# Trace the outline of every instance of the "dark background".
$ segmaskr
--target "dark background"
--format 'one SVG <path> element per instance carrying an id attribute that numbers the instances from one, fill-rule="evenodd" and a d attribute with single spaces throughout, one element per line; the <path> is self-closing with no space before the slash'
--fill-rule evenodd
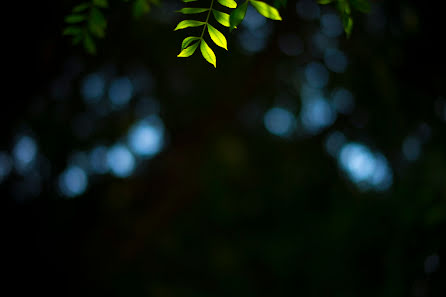
<path id="1" fill-rule="evenodd" d="M 444 33 L 444 10 L 432 3 L 405 1 L 374 1 L 370 16 L 356 14 L 352 38 L 337 34 L 321 46 L 314 40 L 321 31 L 321 16 L 335 12 L 331 6 L 321 7 L 312 20 L 297 13 L 295 0 L 281 9 L 282 23 L 268 22 L 249 31 L 249 21 L 233 34 L 223 30 L 228 37 L 229 53 L 210 44 L 217 56 L 217 70 L 203 60 L 198 51 L 189 59 L 176 58 L 183 38 L 196 31 L 172 32 L 175 25 L 183 17 L 173 12 L 184 4 L 166 1 L 140 20 L 133 20 L 129 6 L 114 0 L 105 12 L 109 22 L 106 38 L 98 42 L 98 54 L 92 57 L 61 34 L 65 18 L 75 1 L 40 1 L 14 4 L 10 11 L 15 21 L 5 28 L 5 85 L 0 113 L 0 152 L 0 195 L 5 283 L 3 296 L 34 294 L 54 296 L 364 296 L 445 296 L 446 212 L 446 83 Z M 100 144 L 107 148 L 126 141 L 126 134 L 142 115 L 163 120 L 163 150 L 146 160 L 133 152 L 135 168 L 125 179 L 110 172 L 92 173 L 73 153 L 88 152 Z M 315 111 L 304 116 L 309 64 L 325 65 L 324 51 L 334 43 L 349 61 L 345 69 L 334 71 L 328 67 L 329 80 L 321 89 L 333 118 L 315 128 L 314 124 L 328 115 Z M 116 78 L 128 77 L 134 87 L 130 102 L 116 109 L 111 106 L 105 90 L 100 103 L 93 106 L 83 99 L 82 86 L 90 73 L 101 73 L 108 89 Z M 82 169 L 89 184 L 76 195 L 67 194 L 59 182 L 70 165 Z M 24 135 L 32 138 L 38 151 L 28 166 L 21 169 L 17 146 Z M 379 155 L 385 159 L 387 184 L 375 184 L 364 176 Z M 347 111 L 337 111 L 330 95 L 340 87 L 350 91 L 354 99 Z M 274 107 L 281 109 L 272 122 L 287 131 L 275 134 L 267 123 L 267 114 Z M 349 143 L 360 148 L 355 164 L 346 148 Z M 263 46 L 252 51 L 259 38 Z M 148 103 L 147 111 L 140 103 Z"/>

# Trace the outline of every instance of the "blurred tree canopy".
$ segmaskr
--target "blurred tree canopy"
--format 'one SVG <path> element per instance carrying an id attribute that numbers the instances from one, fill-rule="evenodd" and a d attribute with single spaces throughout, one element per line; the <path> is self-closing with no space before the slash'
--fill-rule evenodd
<path id="1" fill-rule="evenodd" d="M 213 48 L 220 62 L 216 70 L 195 54 L 188 59 L 177 59 L 184 38 L 201 34 L 203 27 L 172 32 L 185 16 L 174 12 L 185 7 L 180 1 L 163 0 L 158 6 L 144 1 L 132 2 L 151 10 L 134 21 L 135 7 L 123 1 L 108 1 L 111 8 L 103 10 L 108 33 L 95 40 L 96 55 L 88 55 L 82 47 L 73 47 L 62 33 L 66 28 L 65 18 L 80 1 L 41 1 L 27 3 L 24 10 L 16 1 L 10 11 L 23 13 L 8 41 L 5 93 L 0 118 L 0 190 L 6 277 L 3 295 L 43 294 L 53 296 L 307 296 L 444 296 L 446 289 L 446 237 L 446 75 L 443 42 L 443 11 L 417 1 L 371 1 L 370 13 L 354 16 L 354 30 L 347 40 L 345 26 L 337 5 L 320 5 L 314 0 L 289 0 L 279 10 L 282 22 L 268 21 L 249 5 L 242 25 L 225 34 L 231 53 L 220 47 Z M 101 20 L 93 30 L 98 36 L 105 25 Z"/>

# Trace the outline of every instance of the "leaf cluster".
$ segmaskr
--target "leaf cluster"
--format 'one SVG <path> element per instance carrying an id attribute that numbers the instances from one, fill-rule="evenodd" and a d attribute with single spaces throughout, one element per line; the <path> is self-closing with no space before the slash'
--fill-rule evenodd
<path id="1" fill-rule="evenodd" d="M 199 46 L 204 59 L 216 68 L 216 56 L 214 52 L 205 40 L 206 30 L 213 43 L 222 48 L 228 50 L 226 36 L 214 26 L 210 24 L 210 15 L 212 14 L 215 21 L 221 25 L 232 30 L 241 24 L 245 16 L 248 4 L 252 5 L 260 14 L 267 18 L 274 20 L 282 20 L 278 10 L 265 2 L 253 0 L 246 0 L 243 4 L 239 5 L 233 0 L 216 0 L 219 4 L 227 9 L 233 9 L 232 14 L 229 14 L 214 8 L 214 0 L 211 0 L 210 8 L 191 8 L 187 7 L 177 11 L 183 14 L 200 14 L 207 12 L 205 20 L 184 20 L 179 23 L 174 30 L 178 30 L 193 27 L 203 27 L 200 36 L 190 36 L 185 38 L 182 43 L 180 52 L 177 57 L 188 57 L 194 54 L 194 53 Z M 183 0 L 183 2 L 194 2 L 198 0 Z"/>
<path id="2" fill-rule="evenodd" d="M 363 13 L 369 13 L 371 8 L 370 4 L 368 0 L 318 0 L 318 4 L 325 4 L 336 3 L 337 10 L 340 14 L 344 28 L 344 30 L 348 38 L 351 35 L 353 27 L 352 8 Z"/>
<path id="3" fill-rule="evenodd" d="M 91 54 L 96 54 L 96 45 L 95 38 L 104 38 L 107 25 L 107 20 L 104 15 L 103 10 L 109 7 L 108 0 L 92 0 L 89 2 L 85 2 L 74 7 L 69 15 L 65 17 L 65 22 L 67 25 L 62 33 L 72 37 L 72 43 L 77 44 L 82 43 L 86 51 Z M 122 0 L 125 2 L 133 1 L 133 14 L 135 17 L 139 17 L 149 12 L 151 3 L 157 4 L 159 0 Z"/>

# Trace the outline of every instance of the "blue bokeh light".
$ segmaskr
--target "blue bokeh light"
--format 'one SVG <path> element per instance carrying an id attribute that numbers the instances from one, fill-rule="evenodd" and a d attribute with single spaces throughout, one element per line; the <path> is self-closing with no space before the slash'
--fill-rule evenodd
<path id="1" fill-rule="evenodd" d="M 344 73 L 348 65 L 348 61 L 347 56 L 341 51 L 333 48 L 329 48 L 325 50 L 324 59 L 325 64 L 329 70 L 330 70 L 337 73 Z"/>
<path id="2" fill-rule="evenodd" d="M 371 150 L 363 144 L 351 142 L 343 146 L 339 155 L 339 159 L 340 167 L 345 171 L 347 175 L 360 189 L 364 190 L 372 188 L 378 191 L 383 191 L 388 189 L 391 185 L 393 181 L 393 174 L 385 157 L 381 154 L 371 152 Z"/>
<path id="3" fill-rule="evenodd" d="M 321 64 L 317 62 L 310 62 L 305 68 L 305 77 L 309 85 L 315 88 L 322 88 L 326 86 L 328 82 L 329 78 L 329 73 L 327 69 Z"/>
<path id="4" fill-rule="evenodd" d="M 264 124 L 266 129 L 271 133 L 278 136 L 286 137 L 291 135 L 295 128 L 296 120 L 294 114 L 287 110 L 283 108 L 279 107 L 274 107 L 267 111 L 264 116 Z"/>
<path id="5" fill-rule="evenodd" d="M 70 197 L 75 197 L 80 195 L 84 193 L 87 187 L 88 183 L 88 177 L 84 169 L 77 166 L 69 166 L 59 177 L 59 188 L 61 192 L 64 196 Z"/>
<path id="6" fill-rule="evenodd" d="M 160 118 L 156 116 L 151 116 L 137 123 L 130 129 L 128 137 L 129 146 L 134 153 L 142 157 L 151 157 L 160 152 L 163 146 L 164 138 L 164 126 Z"/>
<path id="7" fill-rule="evenodd" d="M 89 154 L 89 167 L 92 173 L 97 174 L 103 174 L 107 173 L 109 169 L 107 161 L 107 155 L 108 151 L 107 147 L 103 146 L 98 146 L 94 148 L 93 148 Z"/>
<path id="8" fill-rule="evenodd" d="M 91 103 L 95 103 L 99 101 L 104 94 L 105 88 L 105 80 L 103 76 L 97 73 L 92 73 L 85 77 L 82 83 L 81 89 L 81 93 L 85 101 L 90 104 Z"/>
<path id="9" fill-rule="evenodd" d="M 361 144 L 355 143 L 349 143 L 342 148 L 340 155 L 340 161 L 342 168 L 346 171 L 348 175 L 353 181 L 357 183 L 366 181 L 371 178 L 375 168 L 375 159 L 371 151 L 365 146 Z"/>
<path id="10" fill-rule="evenodd" d="M 123 178 L 129 177 L 133 172 L 135 168 L 135 159 L 133 155 L 126 146 L 121 144 L 117 144 L 110 148 L 107 154 L 107 164 L 110 169 L 112 174 L 118 177 Z"/>
<path id="11" fill-rule="evenodd" d="M 270 23 L 266 22 L 265 18 L 255 11 L 255 9 L 249 6 L 247 10 L 246 15 L 244 21 L 244 25 L 242 30 L 238 36 L 238 40 L 241 46 L 247 54 L 257 53 L 265 48 L 268 40 L 269 35 L 271 34 L 272 30 Z"/>
<path id="12" fill-rule="evenodd" d="M 246 26 L 247 29 L 253 31 L 254 31 L 258 29 L 262 29 L 260 28 L 265 25 L 266 21 L 265 17 L 264 17 L 257 12 L 253 7 L 249 6 L 248 6 L 245 17 L 243 21 L 243 26 Z"/>
<path id="13" fill-rule="evenodd" d="M 391 170 L 387 160 L 383 155 L 379 153 L 375 153 L 375 168 L 371 178 L 370 182 L 374 189 L 378 191 L 384 191 L 390 188 L 393 182 L 393 174 Z"/>
<path id="14" fill-rule="evenodd" d="M 125 77 L 121 77 L 114 80 L 112 82 L 109 89 L 109 97 L 111 102 L 114 107 L 121 107 L 125 105 L 129 102 L 133 95 L 133 86 L 129 78 Z"/>
<path id="15" fill-rule="evenodd" d="M 333 37 L 337 37 L 344 33 L 344 29 L 342 23 L 340 19 L 336 14 L 332 13 L 328 13 L 321 16 L 321 31 L 328 36 Z"/>
<path id="16" fill-rule="evenodd" d="M 323 129 L 331 125 L 335 121 L 336 117 L 336 113 L 327 101 L 320 97 L 309 100 L 303 101 L 303 105 L 301 110 L 300 117 L 303 127 L 308 133 L 313 134 L 319 133 Z"/>
<path id="17" fill-rule="evenodd" d="M 23 171 L 28 169 L 37 156 L 37 152 L 38 148 L 35 141 L 32 137 L 24 135 L 20 137 L 13 148 L 13 155 L 16 167 L 21 174 Z"/>

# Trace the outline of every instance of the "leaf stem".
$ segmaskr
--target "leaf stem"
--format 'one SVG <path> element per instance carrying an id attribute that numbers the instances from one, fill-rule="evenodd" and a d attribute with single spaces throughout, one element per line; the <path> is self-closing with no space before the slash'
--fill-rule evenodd
<path id="1" fill-rule="evenodd" d="M 213 6 L 214 0 L 212 0 L 211 3 L 208 14 L 206 18 L 205 22 L 200 38 L 200 40 L 203 39 L 203 36 L 207 26 L 210 14 L 212 10 Z"/>

